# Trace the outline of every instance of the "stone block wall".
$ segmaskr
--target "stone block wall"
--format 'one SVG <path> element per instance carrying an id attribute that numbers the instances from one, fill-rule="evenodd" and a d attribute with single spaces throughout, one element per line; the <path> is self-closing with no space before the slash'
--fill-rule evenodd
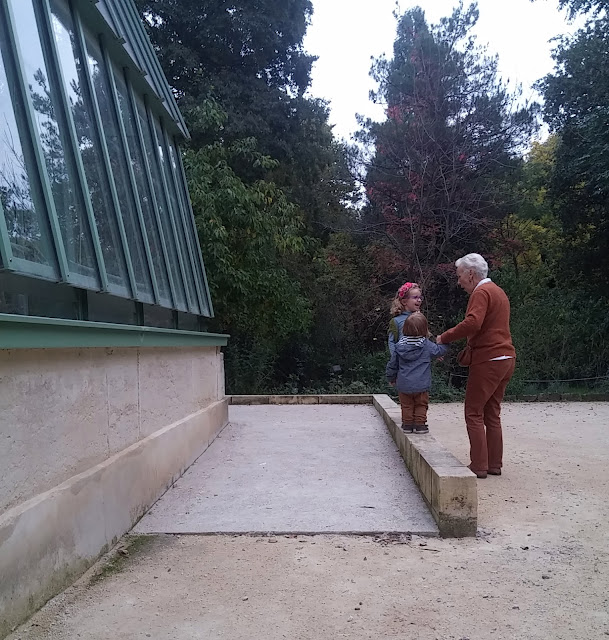
<path id="1" fill-rule="evenodd" d="M 82 574 L 104 551 L 133 526 L 138 519 L 211 443 L 228 421 L 228 402 L 224 394 L 224 369 L 220 347 L 33 349 L 0 350 L 0 551 L 0 637 Z"/>

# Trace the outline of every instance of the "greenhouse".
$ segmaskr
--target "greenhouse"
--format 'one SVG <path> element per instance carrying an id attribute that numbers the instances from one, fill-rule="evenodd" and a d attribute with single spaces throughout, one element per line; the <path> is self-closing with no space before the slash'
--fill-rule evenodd
<path id="1" fill-rule="evenodd" d="M 0 235 L 0 313 L 170 328 L 194 331 L 204 329 L 203 321 L 213 313 L 178 146 L 188 133 L 133 3 L 105 0 L 97 3 L 60 0 L 8 0 L 0 3 Z"/>
<path id="2" fill-rule="evenodd" d="M 222 348 L 229 336 L 205 332 L 205 323 L 213 312 L 179 148 L 189 134 L 132 0 L 0 0 L 0 416 L 0 576 L 0 637 L 79 576 L 121 537 L 213 441 L 228 420 Z"/>

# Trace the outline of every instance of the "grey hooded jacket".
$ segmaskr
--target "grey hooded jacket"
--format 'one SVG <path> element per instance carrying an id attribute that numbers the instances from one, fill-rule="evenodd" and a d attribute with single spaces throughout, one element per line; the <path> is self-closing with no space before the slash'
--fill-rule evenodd
<path id="1" fill-rule="evenodd" d="M 446 354 L 448 350 L 447 345 L 438 345 L 423 337 L 415 337 L 403 336 L 395 346 L 395 350 L 386 368 L 386 376 L 389 382 L 395 382 L 397 390 L 402 393 L 411 394 L 429 391 L 431 387 L 431 360 Z"/>

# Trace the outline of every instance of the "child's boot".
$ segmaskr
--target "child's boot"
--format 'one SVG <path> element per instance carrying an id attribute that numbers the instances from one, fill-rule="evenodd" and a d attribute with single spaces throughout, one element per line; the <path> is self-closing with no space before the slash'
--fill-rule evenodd
<path id="1" fill-rule="evenodd" d="M 401 427 L 404 432 L 407 433 L 413 433 L 414 425 L 410 424 L 402 423 Z"/>
<path id="2" fill-rule="evenodd" d="M 424 425 L 414 425 L 414 433 L 417 434 L 425 434 L 429 432 L 429 429 L 427 424 L 422 424 Z"/>

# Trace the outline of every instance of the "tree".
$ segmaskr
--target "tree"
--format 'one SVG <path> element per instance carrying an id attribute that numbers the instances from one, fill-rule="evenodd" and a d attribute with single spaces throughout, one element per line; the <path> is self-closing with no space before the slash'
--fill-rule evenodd
<path id="1" fill-rule="evenodd" d="M 313 258 L 310 265 L 300 267 L 308 277 L 303 280 L 303 287 L 313 306 L 313 320 L 309 337 L 305 345 L 300 341 L 292 353 L 303 362 L 302 371 L 307 376 L 316 379 L 326 377 L 332 366 L 339 365 L 344 369 L 346 364 L 385 345 L 386 328 L 388 321 L 386 305 L 380 293 L 373 255 L 363 241 L 357 242 L 350 233 L 332 233 L 323 247 L 319 242 L 309 253 Z"/>
<path id="2" fill-rule="evenodd" d="M 565 234 L 556 201 L 550 187 L 557 163 L 556 155 L 561 143 L 557 135 L 551 135 L 544 143 L 533 143 L 516 186 L 519 198 L 519 208 L 502 220 L 495 233 L 495 253 L 499 258 L 500 268 L 493 271 L 493 278 L 506 290 L 511 301 L 511 333 L 519 357 L 516 375 L 511 385 L 513 390 L 525 391 L 524 379 L 542 380 L 586 378 L 606 375 L 608 350 L 607 333 L 607 300 L 591 293 L 585 283 L 578 281 L 577 272 L 567 258 L 571 251 L 569 233 Z M 572 340 L 574 323 L 578 326 L 578 340 Z M 536 390 L 535 384 L 528 391 Z"/>
<path id="3" fill-rule="evenodd" d="M 268 0 L 227 2 L 223 0 L 138 0 L 166 76 L 173 88 L 190 130 L 193 149 L 217 140 L 227 144 L 254 137 L 261 153 L 279 162 L 271 166 L 239 164 L 232 167 L 244 180 L 259 179 L 275 182 L 302 211 L 313 232 L 319 232 L 324 223 L 327 209 L 340 210 L 342 202 L 353 189 L 342 159 L 342 149 L 333 140 L 326 104 L 320 100 L 305 97 L 314 58 L 304 52 L 302 41 L 312 13 L 311 0 Z M 211 141 L 209 128 L 199 126 L 199 106 L 209 98 L 219 104 L 226 115 L 222 130 L 212 132 L 217 137 Z"/>
<path id="4" fill-rule="evenodd" d="M 219 0 L 138 0 L 138 4 L 150 28 L 159 57 L 168 79 L 179 99 L 204 95 L 212 91 L 225 91 L 236 82 L 241 86 L 244 79 L 249 79 L 249 87 L 271 87 L 297 94 L 303 93 L 308 86 L 312 57 L 303 52 L 302 42 L 312 11 L 311 0 L 259 0 L 253 2 Z"/>
<path id="5" fill-rule="evenodd" d="M 227 353 L 227 380 L 231 392 L 259 392 L 273 379 L 275 361 L 291 335 L 305 331 L 310 322 L 309 302 L 302 294 L 300 285 L 286 270 L 284 262 L 289 256 L 304 251 L 303 222 L 295 207 L 275 184 L 261 180 L 246 182 L 231 169 L 233 164 L 246 164 L 273 167 L 277 162 L 258 152 L 254 139 L 231 143 L 228 147 L 218 142 L 186 151 L 184 161 L 195 217 L 206 265 L 210 290 L 216 313 L 212 328 L 231 333 L 231 339 Z M 207 114 L 208 128 L 221 128 L 225 115 L 214 102 L 205 102 L 200 109 Z"/>
<path id="6" fill-rule="evenodd" d="M 512 209 L 511 182 L 521 163 L 521 155 L 535 126 L 535 107 L 517 107 L 518 96 L 510 94 L 497 76 L 497 59 L 486 57 L 470 33 L 479 16 L 475 3 L 464 9 L 461 4 L 451 16 L 430 27 L 421 8 L 408 11 L 399 19 L 392 60 L 381 58 L 373 65 L 372 76 L 380 84 L 374 98 L 386 104 L 386 121 L 379 123 L 368 121 L 359 139 L 374 146 L 374 154 L 368 170 L 366 188 L 370 205 L 365 217 L 370 229 L 384 236 L 385 253 L 396 255 L 393 272 L 387 274 L 393 287 L 405 279 L 417 280 L 427 288 L 453 270 L 452 261 L 460 254 L 470 251 L 485 251 L 490 231 Z"/>
<path id="7" fill-rule="evenodd" d="M 324 276 L 324 245 L 332 242 L 332 229 L 346 227 L 350 214 L 343 203 L 350 199 L 353 186 L 342 146 L 333 140 L 326 103 L 303 96 L 310 80 L 312 57 L 303 52 L 302 41 L 312 11 L 311 0 L 264 0 L 231 2 L 200 0 L 138 0 L 152 40 L 192 135 L 184 160 L 216 314 L 212 328 L 232 333 L 226 355 L 227 379 L 231 392 L 264 390 L 294 376 L 296 370 L 317 368 L 316 344 L 324 349 L 323 358 L 336 362 L 344 350 L 343 342 L 318 341 L 305 331 L 309 326 L 322 327 L 328 316 L 344 315 L 333 279 L 321 288 L 314 285 Z"/>
<path id="8" fill-rule="evenodd" d="M 555 71 L 544 78 L 540 85 L 545 100 L 544 117 L 559 140 L 556 152 L 556 158 L 551 180 L 551 195 L 565 232 L 568 243 L 567 249 L 568 265 L 572 277 L 581 274 L 587 283 L 595 286 L 602 292 L 609 293 L 607 274 L 609 270 L 609 16 L 590 20 L 573 38 L 563 38 L 553 53 L 555 64 Z"/>
<path id="9" fill-rule="evenodd" d="M 571 20 L 577 15 L 591 13 L 595 15 L 598 15 L 609 8 L 609 0 L 559 0 L 559 9 L 567 8 L 569 17 Z"/>
<path id="10" fill-rule="evenodd" d="M 520 276 L 522 271 L 530 272 L 543 267 L 548 281 L 554 286 L 560 272 L 563 253 L 563 239 L 562 224 L 557 216 L 553 202 L 549 194 L 549 186 L 555 163 L 555 156 L 558 143 L 556 136 L 550 136 L 546 141 L 533 143 L 520 172 L 518 180 L 513 187 L 518 207 L 501 221 L 490 236 L 494 243 L 491 251 L 498 263 L 511 262 L 516 278 Z"/>

